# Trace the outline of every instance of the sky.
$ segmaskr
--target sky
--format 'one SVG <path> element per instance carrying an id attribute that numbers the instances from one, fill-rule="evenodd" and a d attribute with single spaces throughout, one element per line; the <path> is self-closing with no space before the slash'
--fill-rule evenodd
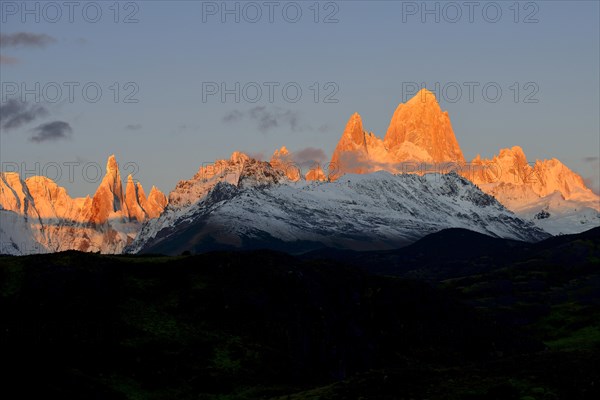
<path id="1" fill-rule="evenodd" d="M 395 108 L 422 85 L 435 92 L 443 110 L 448 110 L 456 136 L 467 161 L 478 155 L 490 158 L 504 148 L 521 145 L 529 160 L 557 158 L 582 176 L 597 193 L 600 186 L 600 30 L 599 1 L 408 2 L 404 1 L 227 1 L 166 1 L 28 2 L 0 0 L 0 160 L 3 171 L 19 171 L 23 176 L 46 175 L 68 189 L 72 197 L 95 193 L 108 156 L 114 153 L 125 177 L 129 172 L 148 190 L 153 184 L 168 194 L 180 179 L 190 179 L 199 167 L 230 156 L 236 149 L 267 159 L 282 145 L 303 157 L 328 161 L 352 113 L 360 112 L 365 129 L 383 137 Z"/>

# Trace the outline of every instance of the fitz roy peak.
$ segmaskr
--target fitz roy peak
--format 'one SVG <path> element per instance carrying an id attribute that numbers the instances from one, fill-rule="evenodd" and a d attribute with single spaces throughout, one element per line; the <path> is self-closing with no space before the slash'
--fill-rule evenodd
<path id="1" fill-rule="evenodd" d="M 464 163 L 464 158 L 453 131 L 448 113 L 442 111 L 432 92 L 423 89 L 407 103 L 399 105 L 393 115 L 384 140 L 384 145 L 388 150 L 392 159 L 396 161 L 417 161 L 434 163 L 451 162 Z"/>
<path id="2" fill-rule="evenodd" d="M 453 131 L 448 113 L 442 111 L 434 96 L 430 91 L 423 89 L 407 103 L 399 105 L 393 115 L 384 139 L 379 138 L 373 134 L 364 130 L 361 117 L 357 112 L 351 116 L 344 132 L 334 151 L 331 162 L 335 167 L 336 177 L 345 173 L 368 173 L 383 169 L 393 172 L 401 172 L 397 164 L 410 162 L 431 164 L 449 162 L 453 163 L 464 164 L 464 157 Z"/>

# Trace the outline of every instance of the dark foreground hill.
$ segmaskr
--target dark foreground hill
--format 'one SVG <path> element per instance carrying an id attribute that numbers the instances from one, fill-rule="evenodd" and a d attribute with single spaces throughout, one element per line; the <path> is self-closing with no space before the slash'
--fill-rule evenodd
<path id="1" fill-rule="evenodd" d="M 446 279 L 483 273 L 525 262 L 538 261 L 543 265 L 554 264 L 565 267 L 571 265 L 585 265 L 596 260 L 600 255 L 598 248 L 600 241 L 600 227 L 579 234 L 555 236 L 536 243 L 497 238 L 461 228 L 446 229 L 429 235 L 408 246 L 393 250 L 361 252 L 335 249 L 322 249 L 303 254 L 301 258 L 309 260 L 320 259 L 334 259 L 363 269 L 371 273 L 437 282 Z"/>
<path id="2" fill-rule="evenodd" d="M 212 253 L 196 256 L 105 256 L 72 252 L 24 257 L 0 257 L 0 353 L 8 371 L 2 374 L 2 398 L 27 398 L 32 395 L 66 399 L 260 399 L 264 398 L 321 399 L 591 399 L 599 396 L 600 322 L 600 247 L 597 235 L 583 234 L 522 248 L 498 262 L 490 262 L 452 279 L 425 279 L 429 282 L 371 274 L 333 260 L 305 260 L 269 251 Z M 434 237 L 420 242 L 417 254 L 434 254 L 436 247 L 440 262 L 426 261 L 432 270 L 448 268 L 451 252 L 459 243 L 443 244 Z M 496 246 L 491 243 L 475 259 L 480 260 L 496 252 Z"/>

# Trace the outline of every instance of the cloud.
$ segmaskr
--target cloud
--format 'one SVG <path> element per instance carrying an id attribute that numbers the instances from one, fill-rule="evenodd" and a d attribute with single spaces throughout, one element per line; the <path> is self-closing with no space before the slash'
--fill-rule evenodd
<path id="1" fill-rule="evenodd" d="M 263 152 L 246 152 L 247 155 L 251 158 L 261 161 L 265 160 L 265 156 Z"/>
<path id="2" fill-rule="evenodd" d="M 201 127 L 197 125 L 180 124 L 176 127 L 172 129 L 171 134 L 176 135 L 184 134 L 189 133 L 194 133 L 199 132 L 201 131 Z"/>
<path id="3" fill-rule="evenodd" d="M 7 65 L 15 65 L 19 63 L 19 60 L 16 58 L 8 56 L 0 55 L 0 64 Z"/>
<path id="4" fill-rule="evenodd" d="M 137 131 L 142 129 L 142 125 L 138 123 L 139 124 L 129 124 L 124 127 L 127 130 L 133 131 Z"/>
<path id="5" fill-rule="evenodd" d="M 600 195 L 600 179 L 597 175 L 595 178 L 583 178 L 584 184 L 594 192 L 595 194 Z"/>
<path id="6" fill-rule="evenodd" d="M 0 34 L 0 47 L 36 47 L 43 48 L 52 43 L 56 42 L 56 39 L 51 36 L 44 34 L 39 34 L 24 32 L 17 32 L 19 33 L 5 34 Z"/>
<path id="7" fill-rule="evenodd" d="M 294 161 L 299 164 L 322 164 L 327 161 L 327 157 L 325 153 L 322 149 L 311 147 L 307 147 L 291 154 Z"/>
<path id="8" fill-rule="evenodd" d="M 224 116 L 222 120 L 227 123 L 240 121 L 243 117 L 245 115 L 241 112 L 237 110 L 232 110 L 232 111 L 228 113 Z"/>
<path id="9" fill-rule="evenodd" d="M 263 133 L 267 133 L 273 129 L 281 127 L 287 127 L 295 132 L 310 131 L 315 130 L 308 124 L 301 124 L 300 118 L 298 113 L 291 110 L 278 107 L 268 108 L 265 106 L 257 106 L 245 112 L 238 110 L 233 110 L 229 112 L 222 118 L 223 122 L 228 123 L 238 122 L 245 118 L 248 118 L 255 123 L 258 130 Z"/>
<path id="10" fill-rule="evenodd" d="M 593 171 L 596 171 L 592 177 L 585 177 L 583 178 L 585 185 L 589 188 L 596 194 L 600 195 L 600 178 L 598 175 L 598 167 L 600 164 L 600 157 L 596 156 L 588 156 L 582 158 L 582 161 L 587 164 L 588 164 L 588 168 L 591 167 Z"/>
<path id="11" fill-rule="evenodd" d="M 48 115 L 47 109 L 43 106 L 39 104 L 30 104 L 26 102 L 22 102 L 14 99 L 10 99 L 4 104 L 0 104 L 0 128 L 8 131 L 18 128 L 38 118 Z"/>
<path id="12" fill-rule="evenodd" d="M 71 127 L 67 122 L 61 121 L 52 121 L 54 122 L 45 123 L 40 125 L 34 129 L 34 134 L 29 140 L 33 142 L 39 143 L 47 141 L 54 141 L 62 139 L 69 139 L 73 131 Z"/>
<path id="13" fill-rule="evenodd" d="M 324 125 L 319 126 L 318 130 L 320 133 L 324 133 L 329 132 L 331 131 L 331 127 L 327 124 L 322 124 Z"/>
<path id="14" fill-rule="evenodd" d="M 258 123 L 258 128 L 261 132 L 265 133 L 279 125 L 278 119 L 276 115 L 272 112 L 267 110 L 265 106 L 258 106 L 251 109 L 248 114 L 250 118 Z"/>

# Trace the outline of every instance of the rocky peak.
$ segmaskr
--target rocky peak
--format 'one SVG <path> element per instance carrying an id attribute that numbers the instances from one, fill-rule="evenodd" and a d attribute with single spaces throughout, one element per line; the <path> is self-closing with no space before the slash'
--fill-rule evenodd
<path id="1" fill-rule="evenodd" d="M 123 218 L 128 215 L 124 199 L 120 172 L 114 154 L 107 159 L 106 169 L 106 173 L 96 192 L 93 197 L 92 201 L 91 222 L 98 224 L 104 223 L 114 216 Z M 112 215 L 121 211 L 123 215 Z"/>
<path id="2" fill-rule="evenodd" d="M 365 133 L 363 129 L 363 125 L 361 116 L 357 113 L 354 113 L 350 118 L 346 126 L 343 136 L 346 139 L 357 146 L 365 146 Z"/>
<path id="3" fill-rule="evenodd" d="M 135 189 L 136 187 L 137 199 L 139 204 L 143 206 L 146 203 L 147 199 L 145 192 L 140 182 L 136 182 Z"/>
<path id="4" fill-rule="evenodd" d="M 272 160 L 275 159 L 280 159 L 288 157 L 290 154 L 289 150 L 285 147 L 287 146 L 283 146 L 279 149 L 275 150 L 272 156 Z"/>
<path id="5" fill-rule="evenodd" d="M 281 171 L 286 175 L 288 179 L 295 182 L 301 179 L 301 169 L 295 164 L 293 160 L 292 155 L 286 147 L 283 146 L 279 149 L 274 151 L 274 152 L 269 163 L 275 169 Z"/>
<path id="6" fill-rule="evenodd" d="M 233 152 L 230 158 L 230 161 L 235 164 L 243 164 L 249 161 L 250 157 L 244 153 L 242 152 L 236 151 L 234 152 Z"/>
<path id="7" fill-rule="evenodd" d="M 242 188 L 275 184 L 279 183 L 285 179 L 287 170 L 273 167 L 271 163 L 263 161 L 259 161 L 254 159 L 249 159 L 244 165 L 239 177 L 238 186 Z"/>
<path id="8" fill-rule="evenodd" d="M 472 161 L 472 165 L 480 168 L 470 176 L 466 176 L 471 180 L 496 196 L 502 197 L 500 188 L 510 186 L 514 192 L 518 188 L 529 191 L 540 197 L 546 196 L 554 192 L 559 192 L 565 200 L 575 197 L 591 198 L 595 195 L 586 187 L 582 178 L 557 159 L 538 160 L 530 165 L 522 148 L 517 145 L 511 148 L 501 149 L 499 153 L 491 159 L 483 159 L 479 156 Z M 506 199 L 500 199 L 508 204 Z M 514 202 L 514 198 L 509 199 Z"/>
<path id="9" fill-rule="evenodd" d="M 310 169 L 307 173 L 305 177 L 306 181 L 327 181 L 328 177 L 327 176 L 323 170 L 320 165 L 316 165 L 316 166 Z"/>
<path id="10" fill-rule="evenodd" d="M 464 163 L 464 158 L 453 131 L 448 113 L 442 111 L 433 93 L 423 88 L 411 99 L 407 102 L 398 106 L 393 115 L 384 140 L 384 144 L 388 148 L 394 162 L 412 161 L 433 163 L 450 162 Z"/>
<path id="11" fill-rule="evenodd" d="M 106 167 L 107 175 L 109 174 L 114 175 L 115 173 L 117 174 L 119 173 L 118 164 L 116 161 L 115 155 L 113 154 L 108 157 Z"/>
<path id="12" fill-rule="evenodd" d="M 363 129 L 362 119 L 358 113 L 354 113 L 347 122 L 344 132 L 333 153 L 331 161 L 331 165 L 335 172 L 336 177 L 344 173 L 364 173 L 368 172 L 368 163 L 369 157 L 366 139 L 366 133 Z"/>
<path id="13" fill-rule="evenodd" d="M 141 194 L 138 190 L 142 187 L 139 183 L 135 183 L 131 174 L 127 178 L 126 190 L 125 197 L 125 201 L 127 213 L 129 220 L 136 220 L 142 222 L 147 219 L 147 215 L 143 207 L 143 203 L 140 203 L 140 193 L 143 197 L 143 201 L 145 201 L 145 196 L 143 193 L 143 188 Z"/>
<path id="14" fill-rule="evenodd" d="M 162 213 L 168 203 L 168 199 L 159 189 L 154 186 L 153 185 L 149 194 L 146 202 L 144 205 L 145 211 L 147 212 L 149 219 L 158 218 Z"/>

